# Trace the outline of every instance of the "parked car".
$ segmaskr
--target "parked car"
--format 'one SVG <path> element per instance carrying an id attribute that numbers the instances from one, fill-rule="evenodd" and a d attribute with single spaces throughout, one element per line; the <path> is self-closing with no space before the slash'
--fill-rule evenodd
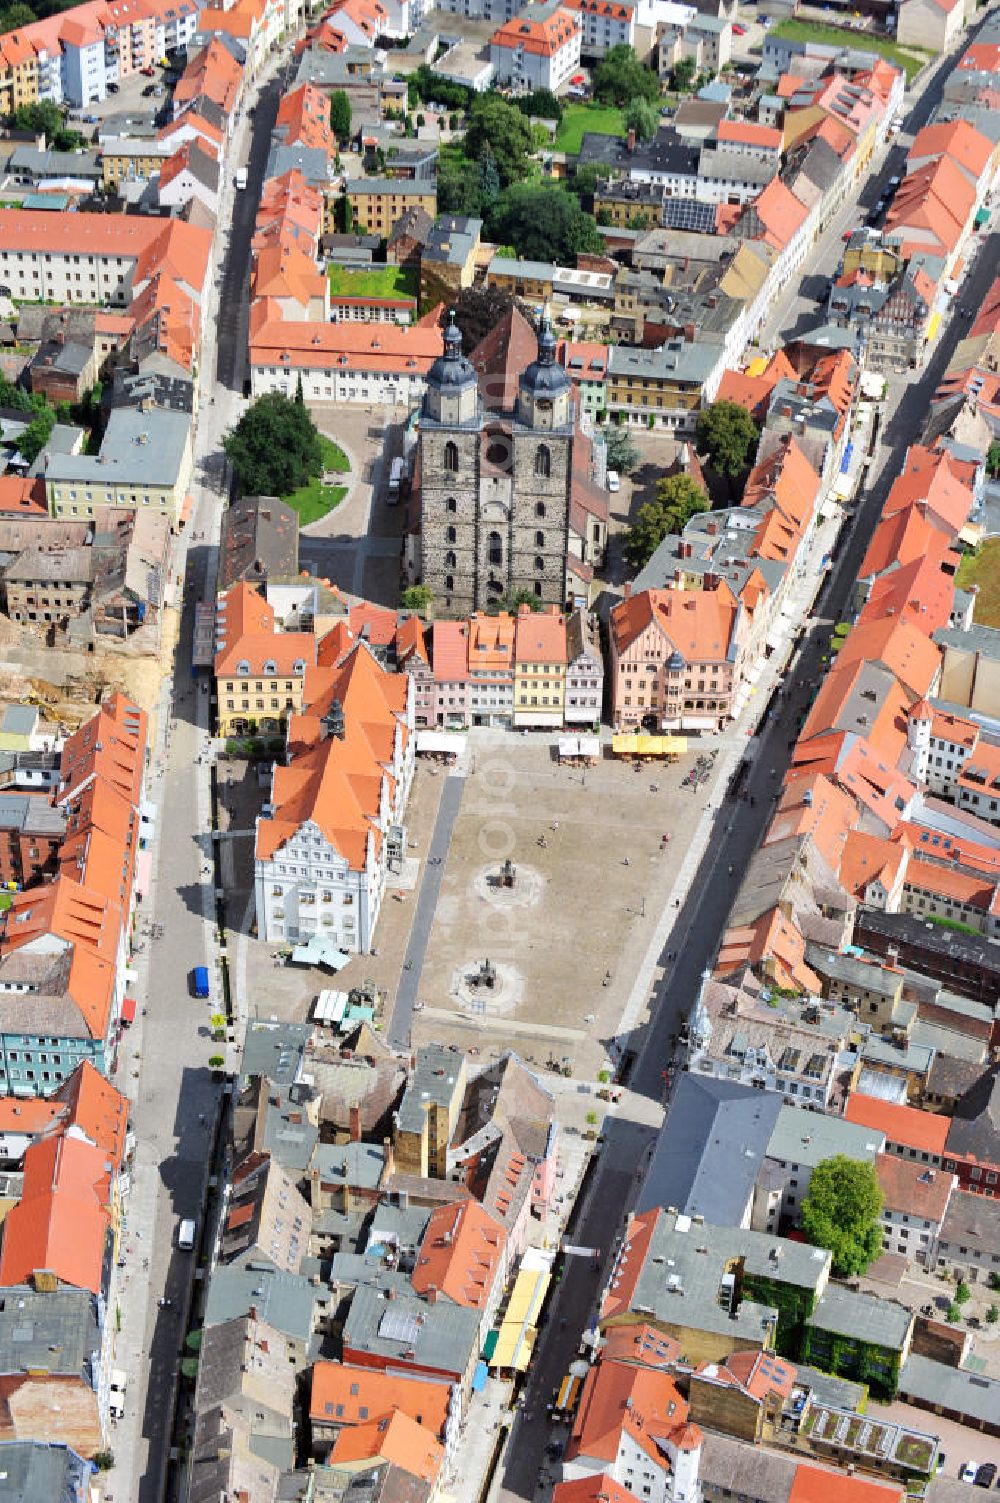
<path id="1" fill-rule="evenodd" d="M 620 491 L 620 478 L 617 472 L 609 469 L 606 475 L 606 483 L 608 491 L 613 493 Z"/>
<path id="2" fill-rule="evenodd" d="M 117 94 L 119 91 L 119 84 L 110 81 L 106 86 L 108 94 Z"/>
<path id="3" fill-rule="evenodd" d="M 997 1474 L 997 1465 L 991 1462 L 983 1464 L 977 1469 L 973 1484 L 979 1487 L 988 1489 L 992 1487 Z"/>
<path id="4" fill-rule="evenodd" d="M 155 69 L 151 66 L 146 66 L 140 70 L 143 76 L 150 78 L 155 77 Z"/>
<path id="5" fill-rule="evenodd" d="M 979 1464 L 973 1461 L 968 1461 L 961 1466 L 959 1473 L 959 1481 L 963 1483 L 970 1484 L 974 1483 L 977 1473 Z"/>
<path id="6" fill-rule="evenodd" d="M 739 23 L 735 23 L 732 27 L 733 34 L 737 36 L 745 36 L 747 33 L 747 28 L 743 25 Z"/>
<path id="7" fill-rule="evenodd" d="M 141 91 L 143 97 L 149 97 L 153 95 L 155 90 L 155 84 L 146 84 Z"/>

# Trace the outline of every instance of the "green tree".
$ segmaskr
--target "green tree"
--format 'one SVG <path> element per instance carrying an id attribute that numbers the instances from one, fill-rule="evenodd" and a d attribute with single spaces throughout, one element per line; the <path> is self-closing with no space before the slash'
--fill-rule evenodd
<path id="1" fill-rule="evenodd" d="M 345 90 L 339 89 L 332 92 L 330 98 L 330 126 L 338 140 L 343 143 L 350 139 L 352 122 L 352 110 L 350 100 Z"/>
<path id="2" fill-rule="evenodd" d="M 48 442 L 56 420 L 56 414 L 50 406 L 35 416 L 17 440 L 17 449 L 28 464 L 33 464 L 38 455 Z"/>
<path id="3" fill-rule="evenodd" d="M 512 614 L 516 614 L 522 606 L 526 606 L 533 612 L 537 612 L 540 608 L 540 601 L 533 591 L 526 588 L 521 588 L 512 592 L 505 603 L 505 608 Z"/>
<path id="4" fill-rule="evenodd" d="M 479 187 L 479 200 L 482 207 L 492 205 L 499 196 L 501 191 L 501 183 L 495 159 L 488 143 L 483 149 L 478 161 Z"/>
<path id="5" fill-rule="evenodd" d="M 971 1295 L 970 1285 L 962 1279 L 958 1279 L 955 1295 L 955 1303 L 961 1306 L 968 1302 Z"/>
<path id="6" fill-rule="evenodd" d="M 693 514 L 709 509 L 709 501 L 704 491 L 687 475 L 677 475 L 658 482 L 655 499 L 641 506 L 634 522 L 627 534 L 623 552 L 626 559 L 636 570 L 646 563 L 668 534 L 679 534 Z"/>
<path id="7" fill-rule="evenodd" d="M 354 214 L 352 202 L 345 192 L 335 201 L 334 210 L 335 222 L 339 232 L 345 234 L 353 233 L 354 226 Z"/>
<path id="8" fill-rule="evenodd" d="M 479 174 L 470 168 L 470 164 L 460 152 L 456 153 L 441 152 L 438 164 L 437 189 L 438 208 L 440 212 L 461 215 L 480 216 L 482 205 Z"/>
<path id="9" fill-rule="evenodd" d="M 808 1241 L 831 1250 L 833 1273 L 839 1277 L 853 1277 L 864 1273 L 870 1264 L 882 1251 L 883 1239 L 880 1219 L 883 1205 L 883 1198 L 874 1165 L 838 1155 L 819 1163 L 812 1173 L 808 1192 L 802 1204 L 802 1227 Z"/>
<path id="10" fill-rule="evenodd" d="M 957 1303 L 953 1302 L 948 1307 L 945 1318 L 948 1323 L 955 1324 L 961 1320 L 961 1308 Z"/>
<path id="11" fill-rule="evenodd" d="M 1000 478 L 1000 441 L 995 440 L 989 444 L 986 459 L 986 469 L 991 478 L 995 479 Z"/>
<path id="12" fill-rule="evenodd" d="M 50 145 L 57 150 L 73 150 L 82 144 L 82 137 L 66 126 L 63 116 L 57 105 L 49 100 L 39 100 L 30 104 L 19 106 L 11 119 L 15 128 L 36 133 L 44 133 Z"/>
<path id="13" fill-rule="evenodd" d="M 659 119 L 655 106 L 647 99 L 640 96 L 633 99 L 627 106 L 624 112 L 624 123 L 627 130 L 634 130 L 638 139 L 647 140 L 655 136 L 658 128 Z"/>
<path id="14" fill-rule="evenodd" d="M 682 58 L 672 67 L 671 80 L 672 86 L 676 92 L 683 93 L 688 92 L 694 83 L 696 72 L 696 65 L 693 59 L 687 58 Z"/>
<path id="15" fill-rule="evenodd" d="M 472 160 L 477 160 L 487 145 L 494 157 L 502 188 L 521 181 L 528 172 L 528 159 L 534 148 L 530 123 L 522 112 L 496 94 L 484 94 L 476 97 L 469 111 L 465 140 L 465 153 Z"/>
<path id="16" fill-rule="evenodd" d="M 34 22 L 36 18 L 34 13 L 30 6 L 21 2 L 21 0 L 15 0 L 15 2 L 4 9 L 0 14 L 0 34 L 6 34 L 17 30 Z"/>
<path id="17" fill-rule="evenodd" d="M 297 377 L 294 399 L 297 406 L 301 407 L 305 406 L 304 394 L 301 371 Z"/>
<path id="18" fill-rule="evenodd" d="M 563 107 L 557 96 L 547 89 L 537 89 L 528 94 L 520 97 L 515 102 L 518 109 L 526 116 L 561 122 Z"/>
<path id="19" fill-rule="evenodd" d="M 606 450 L 607 466 L 620 474 L 627 474 L 633 470 L 640 457 L 639 450 L 627 428 L 613 428 L 608 431 L 606 438 Z"/>
<path id="20" fill-rule="evenodd" d="M 425 612 L 429 607 L 433 597 L 429 586 L 422 584 L 408 586 L 401 592 L 400 605 L 402 609 L 417 612 Z"/>
<path id="21" fill-rule="evenodd" d="M 224 450 L 234 469 L 242 494 L 288 496 L 319 474 L 322 467 L 322 453 L 318 433 L 306 408 L 280 393 L 267 393 L 250 406 L 224 440 Z"/>
<path id="22" fill-rule="evenodd" d="M 1000 1316 L 1000 1307 L 994 1301 L 988 1307 L 985 1313 L 985 1318 L 988 1324 L 996 1324 Z"/>
<path id="23" fill-rule="evenodd" d="M 576 199 L 554 184 L 522 184 L 509 187 L 486 213 L 486 226 L 489 239 L 513 244 L 522 258 L 572 265 L 579 252 L 599 253 L 605 248 L 593 217 L 583 211 Z"/>
<path id="24" fill-rule="evenodd" d="M 593 89 L 595 98 L 602 103 L 623 106 L 638 98 L 654 103 L 660 96 L 659 80 L 655 74 L 641 63 L 632 47 L 626 44 L 618 44 L 610 49 L 594 70 L 593 77 Z"/>
<path id="25" fill-rule="evenodd" d="M 696 426 L 696 446 L 699 453 L 705 454 L 714 469 L 734 479 L 738 478 L 751 462 L 759 437 L 759 431 L 751 414 L 738 403 L 723 400 L 714 403 L 699 413 Z"/>
<path id="26" fill-rule="evenodd" d="M 569 189 L 583 202 L 592 200 L 597 185 L 607 178 L 607 168 L 597 163 L 585 163 L 581 166 L 578 166 L 568 184 Z"/>

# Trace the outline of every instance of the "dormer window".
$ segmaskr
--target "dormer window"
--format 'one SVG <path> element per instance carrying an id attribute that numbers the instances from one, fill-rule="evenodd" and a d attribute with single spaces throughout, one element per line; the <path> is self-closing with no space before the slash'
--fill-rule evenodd
<path id="1" fill-rule="evenodd" d="M 277 668 L 276 663 L 272 660 L 268 660 L 263 666 L 263 674 L 269 676 L 274 676 L 277 672 Z"/>
<path id="2" fill-rule="evenodd" d="M 299 659 L 293 663 L 293 673 L 300 675 L 304 674 L 306 667 L 305 660 Z"/>
<path id="3" fill-rule="evenodd" d="M 241 660 L 237 666 L 237 675 L 245 677 L 250 675 L 251 671 L 251 667 L 248 660 Z"/>

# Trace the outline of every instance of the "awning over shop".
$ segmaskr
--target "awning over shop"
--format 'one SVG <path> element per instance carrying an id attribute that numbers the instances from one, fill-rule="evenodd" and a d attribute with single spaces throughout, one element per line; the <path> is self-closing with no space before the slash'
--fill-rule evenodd
<path id="1" fill-rule="evenodd" d="M 295 946 L 292 951 L 291 958 L 293 964 L 323 967 L 330 970 L 337 971 L 347 964 L 350 957 L 336 947 L 330 939 L 320 935 L 313 935 L 307 943 Z"/>
<path id="2" fill-rule="evenodd" d="M 126 996 L 123 1001 L 121 1012 L 121 1020 L 123 1024 L 129 1025 L 134 1022 L 136 1015 L 136 999 L 132 997 Z"/>
<path id="3" fill-rule="evenodd" d="M 338 1027 L 342 1022 L 349 1003 L 349 994 L 344 991 L 325 989 L 319 993 L 314 1013 L 314 1021 L 332 1027 Z"/>
<path id="4" fill-rule="evenodd" d="M 488 1370 L 485 1361 L 479 1361 L 474 1369 L 471 1386 L 473 1392 L 480 1392 L 485 1388 L 488 1377 Z"/>
<path id="5" fill-rule="evenodd" d="M 460 756 L 464 753 L 467 743 L 467 735 L 463 733 L 427 730 L 417 730 L 416 735 L 416 754 L 444 754 Z"/>
<path id="6" fill-rule="evenodd" d="M 936 311 L 931 314 L 928 324 L 926 337 L 928 342 L 933 341 L 939 330 L 941 323 L 941 314 Z"/>
<path id="7" fill-rule="evenodd" d="M 537 1335 L 536 1323 L 551 1277 L 549 1265 L 531 1262 L 534 1266 L 526 1266 L 527 1256 L 518 1273 L 499 1331 L 490 1366 L 498 1369 L 524 1371 L 528 1368 Z"/>
<path id="8" fill-rule="evenodd" d="M 558 753 L 560 760 L 579 758 L 595 761 L 600 760 L 600 737 L 592 735 L 569 736 L 559 736 L 558 745 Z"/>
<path id="9" fill-rule="evenodd" d="M 612 737 L 612 751 L 617 756 L 638 756 L 672 758 L 678 758 L 687 752 L 687 739 L 680 736 L 626 733 L 620 733 Z"/>

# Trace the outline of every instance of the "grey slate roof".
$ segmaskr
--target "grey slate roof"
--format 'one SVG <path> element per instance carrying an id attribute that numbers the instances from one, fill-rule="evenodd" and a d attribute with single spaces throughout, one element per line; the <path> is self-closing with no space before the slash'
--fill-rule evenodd
<path id="1" fill-rule="evenodd" d="M 101 1339 L 95 1302 L 90 1293 L 65 1287 L 44 1295 L 30 1287 L 18 1285 L 0 1289 L 0 1374 L 24 1373 L 28 1369 L 62 1375 L 77 1375 L 92 1385 L 96 1380 L 96 1365 L 99 1359 Z"/>
<path id="2" fill-rule="evenodd" d="M 809 1326 L 841 1336 L 879 1345 L 890 1350 L 900 1351 L 904 1348 L 914 1317 L 913 1312 L 901 1304 L 837 1285 L 828 1285 L 808 1322 Z"/>
<path id="3" fill-rule="evenodd" d="M 69 1447 L 61 1444 L 19 1440 L 0 1443 L 0 1503 L 75 1503 L 87 1494 L 87 1484 L 92 1474 L 91 1465 Z"/>
<path id="4" fill-rule="evenodd" d="M 166 485 L 176 483 L 190 431 L 190 419 L 186 414 L 158 409 L 143 412 L 133 408 L 118 408 L 111 411 L 99 457 L 80 454 L 51 454 L 46 474 L 48 480 L 110 485 L 139 484 Z"/>
<path id="5" fill-rule="evenodd" d="M 953 1368 L 925 1357 L 911 1354 L 902 1366 L 899 1387 L 900 1397 L 955 1412 L 976 1423 L 985 1422 L 996 1425 L 1000 1407 L 1000 1382 L 960 1368 Z"/>
<path id="6" fill-rule="evenodd" d="M 245 1317 L 253 1306 L 259 1318 L 289 1338 L 306 1344 L 313 1332 L 316 1304 L 328 1298 L 325 1289 L 318 1288 L 306 1277 L 275 1268 L 273 1264 L 250 1257 L 243 1261 L 217 1265 L 209 1282 L 204 1319 L 206 1328 Z"/>
<path id="7" fill-rule="evenodd" d="M 446 1106 L 451 1101 L 459 1071 L 459 1058 L 443 1045 L 432 1044 L 422 1048 L 417 1052 L 416 1065 L 410 1077 L 398 1110 L 397 1126 L 400 1131 L 421 1133 L 425 1119 L 424 1102 L 433 1102 Z"/>
<path id="8" fill-rule="evenodd" d="M 256 1075 L 263 1075 L 280 1085 L 287 1085 L 298 1079 L 306 1046 L 312 1032 L 311 1024 L 282 1023 L 255 1019 L 249 1022 L 245 1038 L 241 1075 L 241 1084 Z"/>
<path id="9" fill-rule="evenodd" d="M 732 1082 L 682 1073 L 638 1198 L 637 1209 L 640 1213 L 657 1206 L 672 1207 L 685 1214 L 702 1214 L 708 1222 L 719 1225 L 739 1225 L 753 1191 L 755 1179 L 781 1106 L 781 1097 L 773 1092 L 763 1092 Z"/>
<path id="10" fill-rule="evenodd" d="M 480 1312 L 440 1299 L 431 1304 L 411 1295 L 396 1293 L 388 1301 L 378 1288 L 362 1286 L 356 1289 L 344 1324 L 343 1339 L 345 1349 L 363 1352 L 387 1362 L 403 1362 L 407 1352 L 414 1352 L 412 1360 L 416 1365 L 459 1375 L 464 1374 L 479 1340 Z"/>

